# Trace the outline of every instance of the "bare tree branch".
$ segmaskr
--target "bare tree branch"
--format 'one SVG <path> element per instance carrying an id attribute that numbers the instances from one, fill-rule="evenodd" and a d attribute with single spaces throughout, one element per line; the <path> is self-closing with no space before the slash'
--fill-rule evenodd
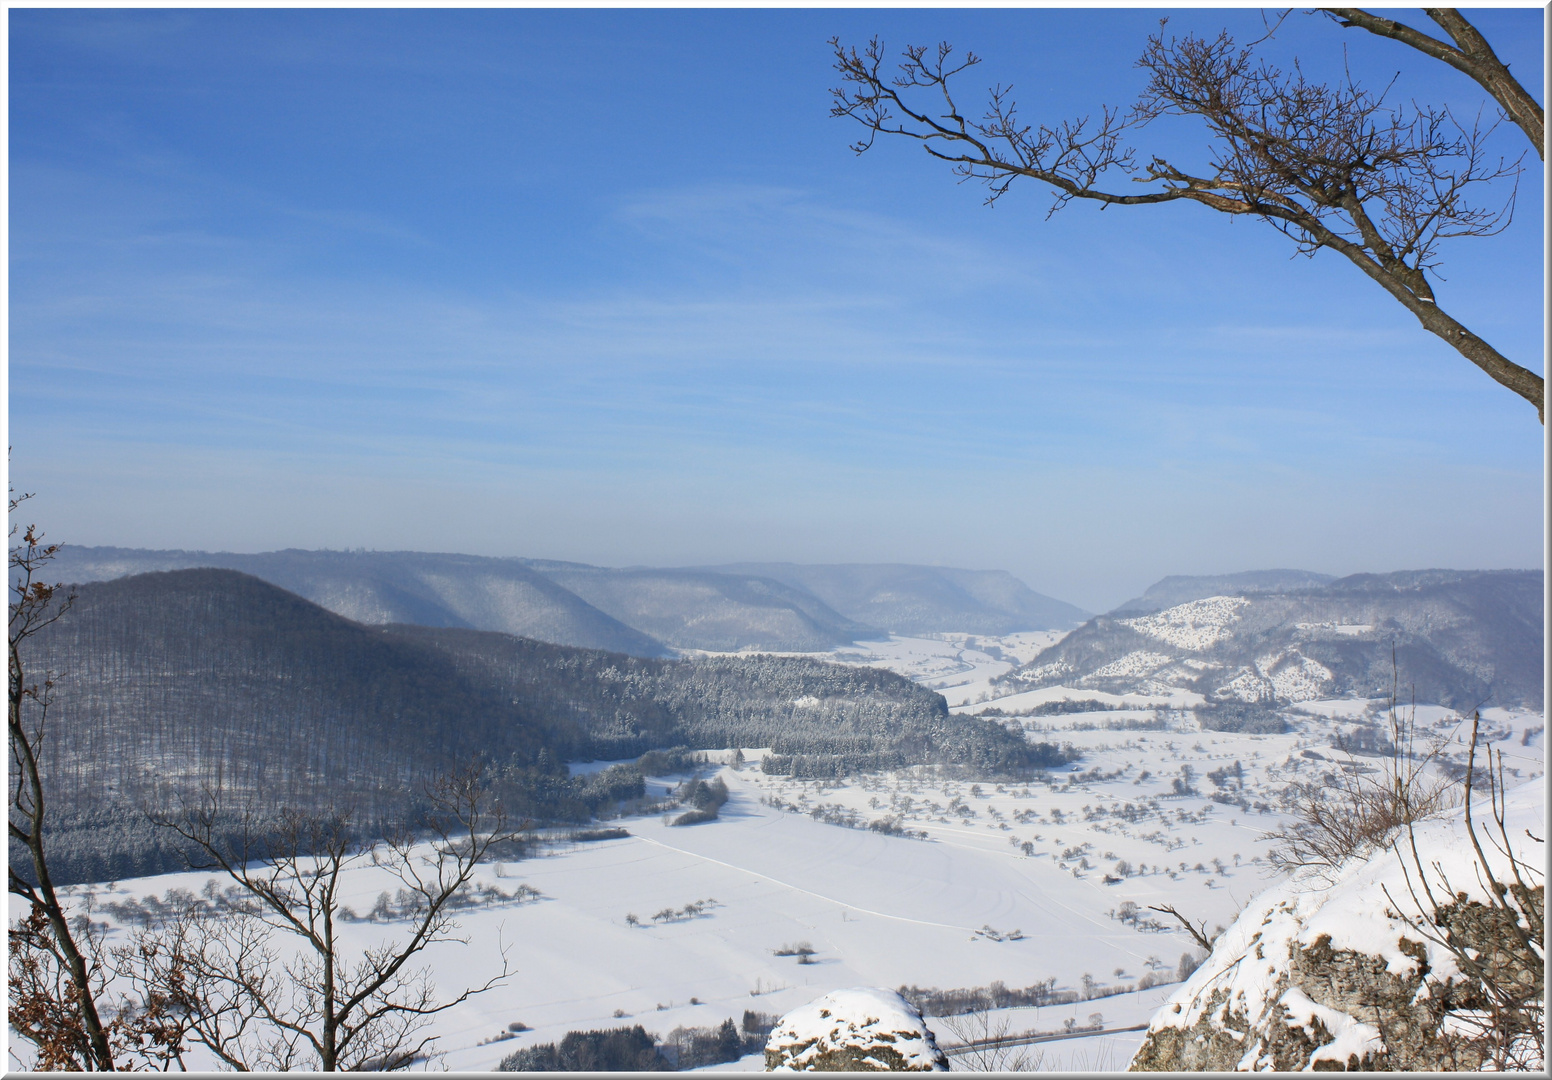
<path id="1" fill-rule="evenodd" d="M 1454 40 L 1452 45 L 1399 22 L 1361 9 L 1330 8 L 1322 9 L 1344 27 L 1355 27 L 1405 44 L 1464 73 L 1475 81 L 1495 99 L 1510 119 L 1521 128 L 1544 161 L 1544 110 L 1497 56 L 1481 33 L 1455 8 L 1426 8 L 1422 10 Z"/>
<path id="2" fill-rule="evenodd" d="M 1150 905 L 1148 909 L 1170 915 L 1175 918 L 1195 941 L 1201 947 L 1211 953 L 1213 946 L 1212 940 L 1206 935 L 1205 922 L 1198 924 L 1193 924 L 1190 920 L 1171 905 L 1162 905 L 1158 906 Z"/>
<path id="3" fill-rule="evenodd" d="M 12 1026 L 38 1046 L 42 1067 L 113 1071 L 114 1056 L 97 1003 L 105 978 L 96 954 L 86 956 L 78 943 L 50 874 L 45 846 L 46 801 L 40 760 L 54 685 L 50 673 L 29 676 L 24 655 L 27 641 L 65 615 L 74 599 L 59 585 L 51 585 L 38 578 L 60 549 L 59 544 L 45 544 L 37 526 L 29 524 L 9 550 L 11 600 L 8 627 L 9 663 L 8 732 L 11 761 L 8 835 L 28 850 L 31 878 L 8 864 L 8 890 L 28 902 L 31 914 L 8 932 L 12 1015 L 32 1015 L 38 1022 Z M 17 495 L 11 490 L 8 509 L 13 515 L 31 495 Z M 59 996 L 51 1001 L 39 1000 L 36 995 L 49 993 L 50 984 Z M 14 542 L 19 526 L 12 524 L 9 535 Z"/>
<path id="4" fill-rule="evenodd" d="M 189 1018 L 188 1036 L 235 1069 L 383 1070 L 405 1068 L 423 1055 L 435 1038 L 421 1034 L 432 1017 L 496 986 L 511 973 L 506 946 L 497 943 L 501 971 L 450 998 L 441 998 L 428 970 L 411 970 L 409 961 L 433 943 L 462 940 L 453 914 L 490 846 L 514 839 L 499 805 L 492 806 L 479 769 L 472 768 L 434 781 L 426 791 L 430 811 L 420 832 L 361 841 L 349 812 L 283 813 L 264 819 L 252 807 L 233 815 L 222 806 L 222 792 L 208 788 L 199 803 L 157 819 L 195 847 L 199 867 L 218 870 L 229 882 L 223 891 L 209 885 L 202 901 L 189 897 L 170 917 L 140 933 L 133 947 L 119 951 L 120 972 L 133 981 L 181 1002 Z M 338 900 L 343 875 L 360 866 L 388 872 L 403 885 L 394 919 L 409 922 L 404 934 L 349 957 L 337 934 L 339 921 L 356 917 Z M 289 961 L 280 960 L 276 937 L 294 939 L 301 947 Z"/>
<path id="5" fill-rule="evenodd" d="M 883 73 L 885 46 L 875 37 L 860 51 L 833 38 L 830 43 L 842 85 L 832 90 L 831 116 L 852 118 L 868 131 L 852 148 L 863 154 L 881 133 L 913 139 L 962 179 L 985 183 L 992 205 L 1022 176 L 1054 190 L 1051 213 L 1078 198 L 1106 206 L 1194 202 L 1222 213 L 1258 217 L 1289 237 L 1305 256 L 1328 248 L 1352 262 L 1416 317 L 1421 325 L 1508 389 L 1531 402 L 1544 422 L 1544 379 L 1503 355 L 1440 308 L 1432 283 L 1442 240 L 1495 235 L 1511 222 L 1520 161 L 1493 160 L 1486 147 L 1494 127 L 1461 123 L 1447 110 L 1393 106 L 1348 78 L 1337 84 L 1318 83 L 1258 60 L 1252 47 L 1237 47 L 1226 31 L 1215 38 L 1166 38 L 1162 31 L 1150 38 L 1139 63 L 1151 78 L 1131 110 L 1104 107 L 1098 115 L 1048 126 L 1023 122 L 1009 86 L 995 85 L 980 119 L 968 118 L 951 92 L 952 79 L 982 62 L 973 53 L 957 59 L 950 45 L 905 47 L 893 77 Z M 1155 155 L 1142 164 L 1127 140 L 1157 118 L 1173 115 L 1198 117 L 1207 127 L 1211 145 L 1204 168 L 1189 170 Z M 1509 194 L 1497 206 L 1474 202 L 1475 193 L 1499 182 L 1509 183 Z M 1128 194 L 1105 183 L 1124 178 L 1148 189 Z"/>

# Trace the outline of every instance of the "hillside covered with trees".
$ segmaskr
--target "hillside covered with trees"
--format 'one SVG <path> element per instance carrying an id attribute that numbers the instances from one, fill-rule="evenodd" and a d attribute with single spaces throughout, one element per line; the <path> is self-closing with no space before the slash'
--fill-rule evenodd
<path id="1" fill-rule="evenodd" d="M 81 880 L 176 868 L 179 857 L 145 816 L 217 787 L 234 808 L 253 798 L 266 808 L 348 806 L 367 829 L 412 821 L 424 781 L 477 759 L 487 762 L 516 812 L 541 820 L 583 820 L 604 806 L 640 792 L 640 774 L 615 769 L 586 780 L 568 776 L 566 761 L 632 759 L 651 750 L 684 747 L 770 746 L 774 768 L 820 775 L 913 764 L 962 765 L 987 774 L 1025 774 L 1064 759 L 1061 751 L 1031 744 L 992 721 L 951 715 L 940 696 L 892 673 L 788 657 L 724 657 L 666 660 L 547 644 L 495 632 L 408 626 L 364 627 L 245 573 L 200 569 L 145 574 L 77 587 L 72 609 L 32 643 L 32 669 L 52 671 L 57 687 L 43 752 L 60 876 Z"/>

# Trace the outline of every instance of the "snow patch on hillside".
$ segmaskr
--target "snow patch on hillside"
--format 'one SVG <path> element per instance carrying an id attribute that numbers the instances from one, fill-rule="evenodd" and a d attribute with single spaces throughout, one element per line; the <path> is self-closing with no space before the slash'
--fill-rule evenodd
<path id="1" fill-rule="evenodd" d="M 1327 694 L 1333 681 L 1333 672 L 1318 662 L 1291 649 L 1258 658 L 1217 689 L 1215 696 L 1223 700 L 1295 703 L 1319 700 Z"/>
<path id="2" fill-rule="evenodd" d="M 1134 651 L 1093 671 L 1084 679 L 1124 678 L 1131 677 L 1138 678 L 1147 676 L 1172 663 L 1174 658 L 1166 654 L 1144 651 Z"/>
<path id="3" fill-rule="evenodd" d="M 1264 658 L 1257 662 L 1269 681 L 1278 700 L 1286 702 L 1296 702 L 1320 699 L 1333 681 L 1333 673 L 1322 664 L 1295 651 L 1291 651 L 1274 657 Z"/>
<path id="4" fill-rule="evenodd" d="M 1372 624 L 1347 624 L 1327 621 L 1325 622 L 1302 622 L 1294 624 L 1296 628 L 1304 631 L 1318 630 L 1330 632 L 1349 637 L 1358 637 L 1372 632 L 1377 628 Z"/>
<path id="5" fill-rule="evenodd" d="M 1203 651 L 1231 636 L 1230 625 L 1239 620 L 1239 612 L 1250 603 L 1244 597 L 1218 596 L 1189 602 L 1148 616 L 1117 620 L 1119 624 L 1178 648 L 1193 651 Z"/>

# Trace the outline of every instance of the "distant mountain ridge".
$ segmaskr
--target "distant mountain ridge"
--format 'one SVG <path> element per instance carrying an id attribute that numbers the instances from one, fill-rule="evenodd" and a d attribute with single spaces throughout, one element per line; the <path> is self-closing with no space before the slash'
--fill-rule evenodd
<path id="1" fill-rule="evenodd" d="M 1008 573 L 892 564 L 795 565 L 749 564 L 703 568 L 607 568 L 562 561 L 413 552 L 308 551 L 293 549 L 257 554 L 66 546 L 53 567 L 64 580 L 90 582 L 147 572 L 212 567 L 249 573 L 358 622 L 376 625 L 393 623 L 499 631 L 553 643 L 650 656 L 672 655 L 673 650 L 815 652 L 889 634 L 960 632 L 988 634 L 1078 626 L 1088 613 L 1035 592 Z"/>
<path id="2" fill-rule="evenodd" d="M 1120 693 L 1160 693 L 1172 688 L 1196 691 L 1212 702 L 1277 706 L 1328 697 L 1382 697 L 1397 683 L 1402 699 L 1468 709 L 1483 704 L 1542 707 L 1544 670 L 1543 571 L 1424 571 L 1356 575 L 1316 585 L 1292 575 L 1283 577 L 1287 591 L 1242 588 L 1238 591 L 1194 598 L 1159 610 L 1121 608 L 1092 620 L 999 681 L 1006 691 L 1058 685 Z M 1168 589 L 1149 590 L 1155 597 L 1194 592 L 1175 579 Z"/>
<path id="3" fill-rule="evenodd" d="M 1153 612 L 1210 596 L 1239 594 L 1246 591 L 1283 593 L 1323 587 L 1337 580 L 1334 576 L 1301 570 L 1276 569 L 1216 575 L 1174 575 L 1165 577 L 1151 586 L 1140 596 L 1127 601 L 1113 610 L 1111 614 Z"/>
<path id="4" fill-rule="evenodd" d="M 1084 610 L 1036 592 L 1006 571 L 982 571 L 903 564 L 844 564 L 738 563 L 705 568 L 715 572 L 759 575 L 808 592 L 848 618 L 902 635 L 950 631 L 989 635 L 1000 635 L 1027 630 L 1071 629 L 1090 617 Z"/>
<path id="5" fill-rule="evenodd" d="M 367 624 L 403 623 L 500 631 L 561 644 L 604 649 L 645 656 L 668 655 L 663 643 L 602 611 L 519 561 L 452 554 L 287 550 L 250 554 L 65 546 L 51 568 L 66 580 L 85 583 L 141 573 L 209 567 L 236 570 L 257 577 L 354 621 Z"/>
<path id="6" fill-rule="evenodd" d="M 756 574 L 644 568 L 616 569 L 559 564 L 534 564 L 538 572 L 626 624 L 676 648 L 721 651 L 756 649 L 799 652 L 821 652 L 864 638 L 884 636 L 876 626 L 846 618 L 810 592 Z"/>

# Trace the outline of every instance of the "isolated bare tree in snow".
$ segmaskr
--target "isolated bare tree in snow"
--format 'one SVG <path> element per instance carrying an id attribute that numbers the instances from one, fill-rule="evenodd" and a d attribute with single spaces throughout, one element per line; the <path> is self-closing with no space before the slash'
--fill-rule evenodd
<path id="1" fill-rule="evenodd" d="M 515 838 L 498 804 L 494 806 L 478 769 L 467 769 L 430 784 L 426 828 L 383 840 L 361 842 L 348 813 L 227 814 L 217 790 L 180 814 L 160 818 L 199 852 L 196 868 L 217 870 L 228 881 L 225 889 L 208 886 L 203 897 L 184 896 L 171 916 L 150 926 L 120 956 L 120 973 L 143 994 L 180 1002 L 188 1017 L 188 1038 L 234 1069 L 347 1071 L 401 1069 L 423 1058 L 435 1038 L 424 1033 L 431 1018 L 502 982 L 511 972 L 505 945 L 489 943 L 501 962 L 499 972 L 453 996 L 440 995 L 429 969 L 409 966 L 414 957 L 438 942 L 463 941 L 454 916 L 461 893 L 494 846 Z M 348 870 L 384 873 L 400 890 L 394 938 L 354 953 L 340 937 L 341 924 L 352 919 L 340 896 Z"/>

